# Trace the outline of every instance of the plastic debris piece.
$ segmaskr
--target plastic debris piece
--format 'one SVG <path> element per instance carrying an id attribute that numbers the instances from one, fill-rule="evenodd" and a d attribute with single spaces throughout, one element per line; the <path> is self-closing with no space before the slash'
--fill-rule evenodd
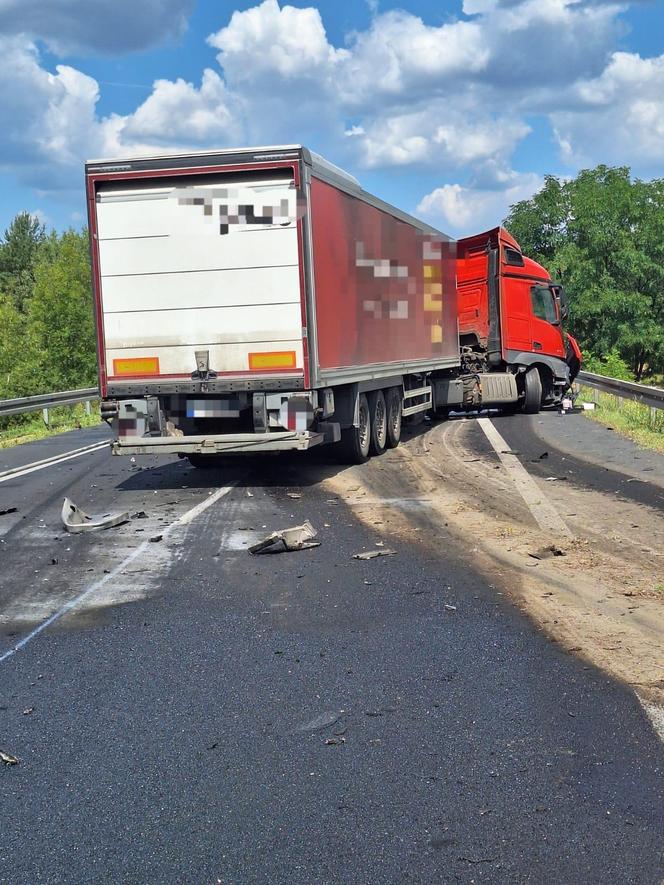
<path id="1" fill-rule="evenodd" d="M 10 507 L 8 508 L 0 509 L 0 516 L 2 516 L 17 512 L 18 511 L 18 507 Z"/>
<path id="2" fill-rule="evenodd" d="M 346 742 L 346 738 L 342 736 L 336 736 L 338 737 L 328 738 L 323 742 L 327 746 L 332 746 L 341 745 Z"/>
<path id="3" fill-rule="evenodd" d="M 132 519 L 144 519 L 148 518 L 147 512 L 143 510 L 139 510 L 132 514 Z"/>
<path id="4" fill-rule="evenodd" d="M 150 542 L 158 542 L 162 540 L 163 538 L 163 534 L 160 534 L 152 536 L 149 539 Z"/>
<path id="5" fill-rule="evenodd" d="M 129 520 L 129 513 L 125 511 L 94 516 L 88 514 L 76 506 L 69 498 L 65 497 L 63 503 L 61 516 L 64 527 L 69 533 L 76 533 L 99 530 L 117 526 Z"/>
<path id="6" fill-rule="evenodd" d="M 4 751 L 0 750 L 0 759 L 6 766 L 11 766 L 19 764 L 19 759 L 11 754 Z"/>
<path id="7" fill-rule="evenodd" d="M 342 714 L 336 711 L 326 711 L 303 725 L 299 726 L 298 731 L 302 732 L 311 731 L 317 731 L 334 725 L 340 719 Z"/>
<path id="8" fill-rule="evenodd" d="M 291 498 L 292 499 L 299 499 L 303 496 L 299 493 L 287 492 L 287 497 Z"/>
<path id="9" fill-rule="evenodd" d="M 449 604 L 445 604 L 444 606 L 445 610 L 450 611 L 456 611 L 457 609 L 457 607 L 453 605 Z"/>
<path id="10" fill-rule="evenodd" d="M 319 546 L 320 542 L 315 540 L 317 532 L 309 521 L 305 520 L 304 524 L 273 532 L 260 541 L 248 547 L 248 552 L 254 554 L 264 551 L 277 552 L 301 550 Z"/>
<path id="11" fill-rule="evenodd" d="M 389 548 L 383 548 L 381 549 L 365 551 L 360 553 L 353 554 L 352 558 L 359 560 L 370 560 L 381 556 L 396 555 L 397 551 Z"/>
<path id="12" fill-rule="evenodd" d="M 582 409 L 585 411 L 591 410 L 595 410 L 596 408 L 596 403 L 594 402 L 582 402 Z"/>

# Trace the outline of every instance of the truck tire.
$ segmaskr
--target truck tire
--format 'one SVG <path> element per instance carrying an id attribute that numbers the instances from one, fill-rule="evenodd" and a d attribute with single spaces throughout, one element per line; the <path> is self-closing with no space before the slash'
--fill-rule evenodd
<path id="1" fill-rule="evenodd" d="M 392 388 L 387 391 L 386 400 L 387 425 L 386 444 L 388 448 L 396 448 L 400 441 L 402 426 L 402 407 L 401 394 L 399 388 Z"/>
<path id="2" fill-rule="evenodd" d="M 370 449 L 372 455 L 380 455 L 384 453 L 386 447 L 387 433 L 387 414 L 385 397 L 383 391 L 379 390 L 369 394 L 368 399 L 371 418 Z"/>
<path id="3" fill-rule="evenodd" d="M 371 442 L 371 414 L 366 394 L 360 394 L 358 407 L 359 415 L 359 426 L 342 429 L 341 440 L 339 444 L 339 456 L 344 463 L 359 464 L 366 462 L 369 457 Z"/>
<path id="4" fill-rule="evenodd" d="M 527 414 L 535 414 L 539 413 L 542 402 L 542 383 L 538 368 L 532 367 L 525 373 L 524 384 L 525 397 L 523 402 L 522 411 Z"/>

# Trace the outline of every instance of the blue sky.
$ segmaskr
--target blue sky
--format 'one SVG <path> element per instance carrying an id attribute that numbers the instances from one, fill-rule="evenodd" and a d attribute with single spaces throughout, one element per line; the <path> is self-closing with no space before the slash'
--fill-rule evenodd
<path id="1" fill-rule="evenodd" d="M 302 141 L 356 175 L 367 189 L 455 235 L 478 231 L 501 221 L 511 203 L 531 196 L 547 173 L 568 177 L 581 168 L 601 163 L 629 165 L 638 177 L 664 176 L 664 4 L 655 2 L 613 2 L 609 0 L 379 0 L 348 2 L 180 0 L 0 0 L 0 39 L 3 61 L 0 77 L 0 173 L 3 195 L 0 231 L 23 209 L 36 212 L 57 229 L 84 224 L 83 162 L 92 157 Z"/>

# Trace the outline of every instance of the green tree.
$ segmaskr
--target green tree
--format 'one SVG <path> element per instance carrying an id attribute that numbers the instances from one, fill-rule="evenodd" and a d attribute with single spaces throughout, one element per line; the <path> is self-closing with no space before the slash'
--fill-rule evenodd
<path id="1" fill-rule="evenodd" d="M 571 329 L 579 338 L 583 348 L 601 362 L 613 353 L 628 363 L 638 381 L 646 371 L 660 371 L 664 366 L 664 181 L 632 181 L 629 168 L 599 166 L 591 170 L 583 170 L 574 180 L 563 182 L 548 176 L 542 190 L 531 199 L 513 205 L 505 223 L 527 253 L 545 265 L 554 277 L 564 283 L 569 296 Z"/>
<path id="2" fill-rule="evenodd" d="M 45 258 L 36 266 L 34 294 L 30 302 L 28 316 L 28 334 L 33 362 L 38 368 L 44 390 L 62 390 L 95 385 L 96 375 L 96 357 L 90 269 L 87 233 L 69 230 L 52 243 Z"/>
<path id="3" fill-rule="evenodd" d="M 0 289 L 11 298 L 17 310 L 24 312 L 33 292 L 35 280 L 35 269 L 39 258 L 40 250 L 46 239 L 45 227 L 38 219 L 27 212 L 21 212 L 13 220 L 0 243 Z"/>

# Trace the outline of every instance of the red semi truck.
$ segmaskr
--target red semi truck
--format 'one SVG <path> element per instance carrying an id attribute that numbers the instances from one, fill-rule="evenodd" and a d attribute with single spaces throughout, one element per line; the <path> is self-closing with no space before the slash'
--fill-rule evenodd
<path id="1" fill-rule="evenodd" d="M 88 162 L 86 172 L 102 414 L 114 427 L 114 454 L 178 453 L 198 466 L 212 465 L 220 454 L 309 448 L 333 442 L 345 458 L 358 463 L 399 443 L 402 420 L 430 410 L 437 414 L 490 406 L 538 411 L 542 404 L 560 402 L 579 368 L 581 355 L 574 339 L 564 333 L 565 295 L 540 265 L 522 255 L 517 243 L 502 227 L 458 242 L 363 190 L 354 178 L 300 145 Z"/>

